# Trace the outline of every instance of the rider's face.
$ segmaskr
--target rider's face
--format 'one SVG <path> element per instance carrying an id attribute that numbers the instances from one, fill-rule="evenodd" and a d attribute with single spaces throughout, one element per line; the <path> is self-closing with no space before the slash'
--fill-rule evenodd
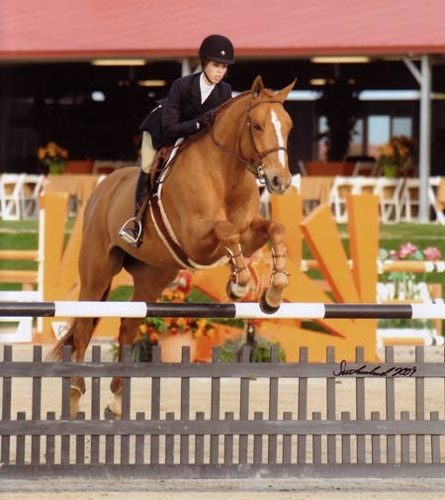
<path id="1" fill-rule="evenodd" d="M 228 65 L 224 63 L 209 61 L 206 65 L 204 69 L 204 73 L 207 79 L 211 84 L 215 84 L 219 83 L 226 74 Z"/>

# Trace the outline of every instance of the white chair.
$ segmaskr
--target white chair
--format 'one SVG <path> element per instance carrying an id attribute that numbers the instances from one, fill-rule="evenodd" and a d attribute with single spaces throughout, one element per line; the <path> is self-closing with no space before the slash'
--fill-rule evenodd
<path id="1" fill-rule="evenodd" d="M 359 176 L 357 177 L 353 177 L 353 182 L 354 186 L 353 188 L 354 194 L 376 194 L 378 179 L 374 177 Z"/>
<path id="2" fill-rule="evenodd" d="M 21 210 L 21 204 L 20 200 L 21 194 L 21 190 L 24 174 L 3 173 L 0 178 L 0 196 L 1 216 L 3 220 L 20 220 L 22 215 Z"/>
<path id="3" fill-rule="evenodd" d="M 33 328 L 33 317 L 4 317 L 3 315 L 0 319 L 5 326 L 0 333 L 0 343 L 32 342 Z M 17 301 L 24 302 L 33 301 L 43 301 L 41 291 L 0 291 L 0 301 Z"/>
<path id="4" fill-rule="evenodd" d="M 43 175 L 29 174 L 24 174 L 22 181 L 20 198 L 22 217 L 25 219 L 36 218 L 38 213 L 38 204 L 39 196 L 44 186 L 45 177 Z"/>
<path id="5" fill-rule="evenodd" d="M 404 180 L 400 178 L 378 177 L 375 193 L 379 198 L 380 219 L 382 223 L 388 223 L 392 222 L 396 223 L 400 221 L 401 211 L 401 192 Z"/>
<path id="6" fill-rule="evenodd" d="M 301 175 L 307 176 L 307 171 L 306 164 L 303 160 L 298 160 L 297 162 Z"/>
<path id="7" fill-rule="evenodd" d="M 404 182 L 401 194 L 401 211 L 400 220 L 404 221 L 409 222 L 417 221 L 418 217 L 419 205 L 419 187 L 420 187 L 418 178 L 407 178 Z"/>
<path id="8" fill-rule="evenodd" d="M 329 197 L 329 203 L 333 212 L 336 222 L 342 223 L 347 221 L 346 200 L 346 195 L 351 194 L 357 194 L 357 187 L 354 178 L 349 176 L 335 176 Z"/>
<path id="9" fill-rule="evenodd" d="M 301 193 L 301 174 L 296 174 L 292 176 L 292 178 L 291 185 L 297 189 L 298 193 Z"/>
<path id="10" fill-rule="evenodd" d="M 352 174 L 352 176 L 359 176 L 364 175 L 375 176 L 378 166 L 377 162 L 365 161 L 358 161 L 357 163 L 356 161 Z"/>
<path id="11" fill-rule="evenodd" d="M 445 215 L 442 210 L 438 208 L 437 192 L 442 181 L 442 177 L 438 176 L 434 176 L 429 178 L 428 199 L 429 203 L 431 206 L 436 217 L 437 222 L 443 226 L 445 223 Z"/>

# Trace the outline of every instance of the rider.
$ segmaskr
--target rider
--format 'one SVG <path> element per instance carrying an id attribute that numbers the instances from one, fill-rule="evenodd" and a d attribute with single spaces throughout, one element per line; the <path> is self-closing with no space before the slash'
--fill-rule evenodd
<path id="1" fill-rule="evenodd" d="M 234 49 L 230 40 L 222 35 L 214 34 L 206 37 L 201 43 L 198 54 L 201 62 L 202 72 L 181 77 L 174 81 L 168 94 L 167 99 L 160 101 L 159 106 L 152 110 L 142 123 L 140 128 L 143 132 L 141 151 L 141 170 L 137 181 L 135 199 L 135 216 L 127 221 L 119 232 L 120 236 L 129 243 L 136 245 L 140 244 L 142 229 L 139 212 L 142 205 L 149 192 L 150 170 L 157 152 L 162 146 L 173 144 L 177 141 L 209 127 L 212 121 L 214 109 L 231 98 L 232 89 L 230 85 L 223 80 L 227 72 L 228 66 L 234 63 Z"/>

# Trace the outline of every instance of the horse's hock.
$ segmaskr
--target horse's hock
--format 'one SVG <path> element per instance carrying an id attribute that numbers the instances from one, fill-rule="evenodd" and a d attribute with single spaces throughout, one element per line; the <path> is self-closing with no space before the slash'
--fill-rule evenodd
<path id="1" fill-rule="evenodd" d="M 93 346 L 90 360 L 83 363 L 43 363 L 41 347 L 35 347 L 31 357 L 30 347 L 4 348 L 0 369 L 2 393 L 2 416 L 0 424 L 0 478 L 89 477 L 204 478 L 216 477 L 368 477 L 443 477 L 445 470 L 444 388 L 445 384 L 444 350 L 435 348 L 434 358 L 426 360 L 424 348 L 417 348 L 415 353 L 399 359 L 393 348 L 387 348 L 384 363 L 364 363 L 361 348 L 354 363 L 335 362 L 333 349 L 328 350 L 324 364 L 307 364 L 307 350 L 301 349 L 299 363 L 278 363 L 277 351 L 272 350 L 272 363 L 249 363 L 249 349 L 244 349 L 240 363 L 220 363 L 216 352 L 213 363 L 196 365 L 187 361 L 187 350 L 182 363 L 161 363 L 156 348 L 153 363 L 131 363 L 127 355 L 123 363 L 112 362 L 99 346 Z M 92 397 L 82 402 L 81 413 L 74 419 L 69 418 L 69 379 L 76 375 L 84 375 Z M 122 419 L 103 416 L 109 381 L 112 376 L 123 376 Z"/>

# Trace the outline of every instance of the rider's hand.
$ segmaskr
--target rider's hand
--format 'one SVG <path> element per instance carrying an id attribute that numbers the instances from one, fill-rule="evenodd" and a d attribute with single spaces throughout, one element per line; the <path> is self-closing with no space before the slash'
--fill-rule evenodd
<path id="1" fill-rule="evenodd" d="M 199 117 L 198 117 L 197 121 L 199 125 L 199 130 L 201 130 L 206 129 L 210 127 L 213 121 L 214 115 L 214 110 L 209 110 L 203 114 Z"/>

